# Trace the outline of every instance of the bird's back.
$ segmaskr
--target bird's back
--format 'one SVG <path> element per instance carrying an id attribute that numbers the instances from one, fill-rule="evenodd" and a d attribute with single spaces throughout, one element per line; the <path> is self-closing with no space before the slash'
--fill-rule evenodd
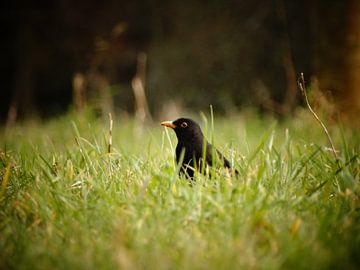
<path id="1" fill-rule="evenodd" d="M 217 164 L 220 164 L 227 168 L 231 168 L 230 163 L 221 153 L 221 152 L 214 147 L 209 143 L 207 143 L 206 157 L 206 161 L 208 165 L 213 166 Z"/>

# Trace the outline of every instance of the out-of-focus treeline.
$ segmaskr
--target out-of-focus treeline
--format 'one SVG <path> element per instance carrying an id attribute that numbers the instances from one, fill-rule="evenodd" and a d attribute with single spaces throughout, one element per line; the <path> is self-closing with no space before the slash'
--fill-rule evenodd
<path id="1" fill-rule="evenodd" d="M 118 1 L 69 0 L 53 1 L 40 0 L 36 1 L 6 1 L 0 12 L 2 34 L 0 71 L 1 77 L 0 110 L 2 122 L 35 116 L 45 117 L 66 111 L 71 107 L 81 110 L 87 105 L 101 111 L 121 111 L 146 115 L 149 111 L 154 115 L 165 114 L 175 110 L 206 110 L 211 103 L 218 112 L 234 111 L 247 106 L 253 106 L 264 112 L 268 111 L 280 115 L 290 115 L 302 102 L 301 94 L 297 88 L 297 78 L 300 72 L 304 72 L 316 103 L 333 113 L 333 103 L 337 105 L 335 110 L 357 118 L 360 106 L 360 0 L 331 1 L 325 0 L 306 0 L 300 1 L 282 0 L 192 1 L 170 0 L 166 1 L 148 0 Z"/>

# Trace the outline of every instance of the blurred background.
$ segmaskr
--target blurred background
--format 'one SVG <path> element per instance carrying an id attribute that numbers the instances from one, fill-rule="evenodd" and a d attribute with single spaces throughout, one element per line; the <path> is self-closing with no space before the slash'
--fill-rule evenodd
<path id="1" fill-rule="evenodd" d="M 221 0 L 191 1 L 175 0 L 161 1 L 155 0 L 109 1 L 77 0 L 39 0 L 35 1 L 7 1 L 3 4 L 0 13 L 2 33 L 0 71 L 1 76 L 0 107 L 0 120 L 2 124 L 9 123 L 28 118 L 48 118 L 73 110 L 80 112 L 89 108 L 101 114 L 112 112 L 135 115 L 141 119 L 180 114 L 184 111 L 208 110 L 211 103 L 218 114 L 236 112 L 251 106 L 262 113 L 271 113 L 280 117 L 292 115 L 304 103 L 296 84 L 300 72 L 304 73 L 314 105 L 331 115 L 339 113 L 349 119 L 358 119 L 360 105 L 360 0 L 331 1 L 325 0 L 305 0 L 301 1 L 281 0 Z"/>

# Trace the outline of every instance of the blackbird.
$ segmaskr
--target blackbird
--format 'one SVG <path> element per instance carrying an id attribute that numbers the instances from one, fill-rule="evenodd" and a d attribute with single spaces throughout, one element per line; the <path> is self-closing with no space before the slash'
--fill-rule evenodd
<path id="1" fill-rule="evenodd" d="M 217 163 L 222 163 L 225 168 L 231 169 L 230 162 L 215 148 L 211 144 L 207 142 L 204 136 L 198 123 L 191 119 L 187 118 L 180 118 L 174 121 L 165 121 L 160 124 L 162 125 L 171 128 L 175 131 L 178 141 L 176 149 L 176 160 L 178 164 L 181 161 L 182 151 L 184 152 L 183 155 L 182 165 L 179 173 L 183 173 L 193 179 L 194 172 L 194 168 L 201 168 L 203 156 L 205 157 L 206 164 L 212 166 L 214 165 L 214 161 L 216 158 L 219 162 Z M 204 156 L 203 149 L 206 151 Z M 236 175 L 238 173 L 236 169 L 235 171 Z"/>

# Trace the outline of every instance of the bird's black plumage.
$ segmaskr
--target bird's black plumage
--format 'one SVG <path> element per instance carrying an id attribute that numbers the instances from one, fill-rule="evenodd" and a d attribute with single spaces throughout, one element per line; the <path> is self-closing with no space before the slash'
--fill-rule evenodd
<path id="1" fill-rule="evenodd" d="M 181 161 L 182 151 L 184 152 L 182 161 L 181 172 L 184 173 L 190 177 L 193 177 L 194 172 L 194 168 L 201 168 L 202 164 L 203 156 L 205 157 L 205 161 L 207 165 L 213 166 L 216 158 L 225 168 L 231 168 L 230 162 L 216 149 L 212 145 L 206 141 L 206 139 L 203 134 L 199 125 L 194 120 L 187 118 L 180 118 L 174 121 L 167 121 L 160 123 L 164 126 L 172 128 L 175 132 L 178 140 L 178 143 L 176 149 L 176 159 L 178 163 Z M 203 150 L 203 149 L 205 149 L 205 156 Z M 238 172 L 235 170 L 236 174 Z"/>

